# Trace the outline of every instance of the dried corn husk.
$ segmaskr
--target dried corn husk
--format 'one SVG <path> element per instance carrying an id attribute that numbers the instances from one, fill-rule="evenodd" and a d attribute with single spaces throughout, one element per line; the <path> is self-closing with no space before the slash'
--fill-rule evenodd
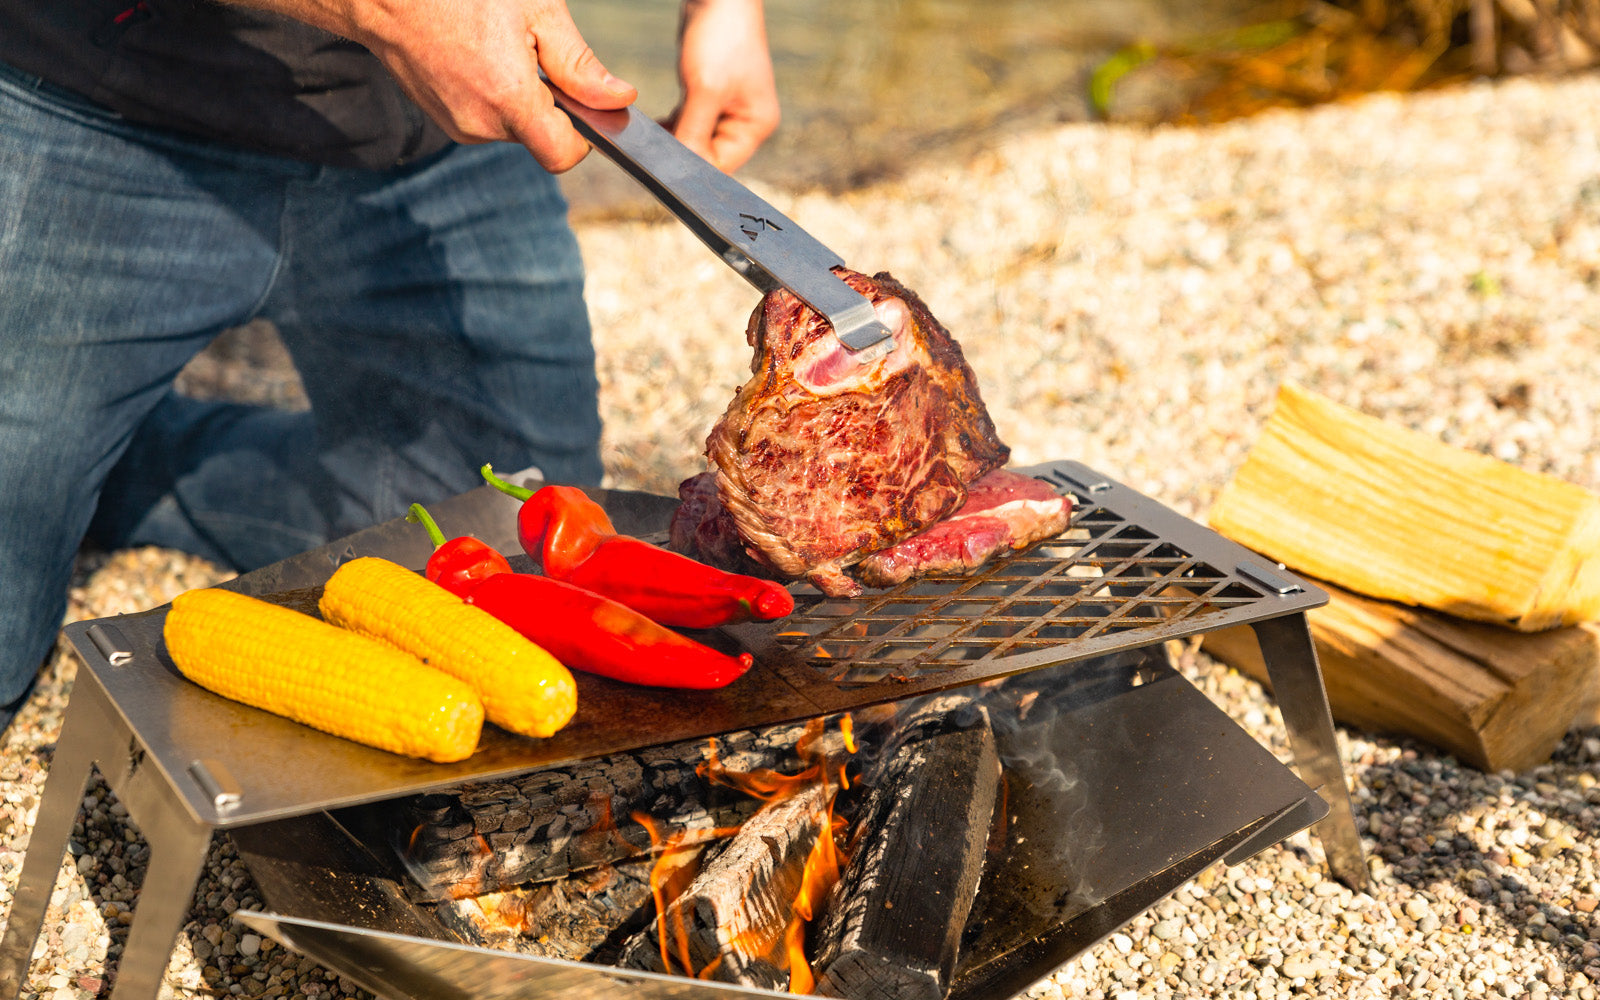
<path id="1" fill-rule="evenodd" d="M 1234 479 L 1222 491 L 1209 515 L 1215 530 L 1291 568 L 1363 594 L 1530 632 L 1600 618 L 1600 496 L 1558 478 L 1528 471 L 1374 418 L 1287 383 L 1260 437 Z"/>

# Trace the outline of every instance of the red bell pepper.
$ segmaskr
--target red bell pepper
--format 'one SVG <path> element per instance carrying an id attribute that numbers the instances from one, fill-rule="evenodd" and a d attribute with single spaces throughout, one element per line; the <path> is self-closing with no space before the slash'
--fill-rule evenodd
<path id="1" fill-rule="evenodd" d="M 523 502 L 518 515 L 518 540 L 527 554 L 541 563 L 545 575 L 613 599 L 664 625 L 703 629 L 740 621 L 779 619 L 794 611 L 793 597 L 780 583 L 728 572 L 630 536 L 618 534 L 602 507 L 576 487 L 549 485 L 534 491 L 503 481 L 485 464 L 480 471 L 488 483 Z"/>
<path id="2" fill-rule="evenodd" d="M 674 688 L 709 689 L 724 687 L 741 676 L 754 664 L 751 653 L 729 656 L 660 625 L 620 603 L 549 577 L 511 573 L 491 576 L 474 586 L 466 600 L 485 610 L 543 648 L 567 667 L 634 684 Z"/>
<path id="3" fill-rule="evenodd" d="M 419 504 L 412 504 L 406 520 L 423 525 L 436 548 L 425 566 L 425 576 L 457 596 L 464 598 L 480 582 L 490 576 L 502 573 L 511 573 L 512 569 L 505 557 L 488 544 L 469 536 L 460 536 L 447 541 L 442 532 L 427 511 Z"/>

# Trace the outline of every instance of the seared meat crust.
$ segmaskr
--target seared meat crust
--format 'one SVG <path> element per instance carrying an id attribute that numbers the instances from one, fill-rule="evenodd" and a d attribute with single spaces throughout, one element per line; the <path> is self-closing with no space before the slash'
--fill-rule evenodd
<path id="1" fill-rule="evenodd" d="M 784 290 L 767 294 L 752 316 L 746 336 L 754 351 L 751 379 L 740 389 L 707 440 L 707 456 L 716 475 L 716 494 L 750 556 L 786 576 L 807 578 L 828 594 L 856 594 L 860 586 L 845 570 L 865 556 L 910 537 L 959 508 L 966 501 L 966 486 L 1004 463 L 1009 455 L 982 403 L 975 378 L 958 345 L 917 295 L 884 272 L 871 277 L 841 268 L 836 270 L 850 285 L 868 296 L 897 339 L 894 352 L 876 361 L 859 365 L 838 343 L 825 319 Z"/>

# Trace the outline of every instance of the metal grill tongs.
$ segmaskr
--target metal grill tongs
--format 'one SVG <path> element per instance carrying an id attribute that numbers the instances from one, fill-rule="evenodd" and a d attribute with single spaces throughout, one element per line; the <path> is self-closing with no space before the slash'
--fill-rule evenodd
<path id="1" fill-rule="evenodd" d="M 598 110 L 582 104 L 546 81 L 557 103 L 588 142 L 633 177 L 729 265 L 762 293 L 785 288 L 829 321 L 839 341 L 863 364 L 891 352 L 894 343 L 890 331 L 877 317 L 869 300 L 830 271 L 844 260 L 750 190 L 694 153 L 658 124 L 632 106 L 618 110 Z"/>

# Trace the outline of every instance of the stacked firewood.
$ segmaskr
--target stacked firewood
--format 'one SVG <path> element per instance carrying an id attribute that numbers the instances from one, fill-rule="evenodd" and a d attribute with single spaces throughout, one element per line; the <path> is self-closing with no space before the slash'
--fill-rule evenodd
<path id="1" fill-rule="evenodd" d="M 408 872 L 413 901 L 432 911 L 443 928 L 465 943 L 549 957 L 859 1000 L 888 996 L 937 1000 L 948 991 L 990 846 L 1000 794 L 1001 762 L 989 712 L 974 693 L 957 692 L 862 712 L 853 729 L 821 720 L 763 728 L 545 769 L 502 781 L 487 781 L 405 800 L 397 814 L 390 802 L 346 817 L 366 843 L 394 852 Z M 1019 697 L 998 687 L 990 692 L 1010 707 Z M 831 854 L 831 869 L 818 879 L 817 857 Z"/>
<path id="2" fill-rule="evenodd" d="M 728 733 L 715 742 L 694 740 L 543 769 L 500 781 L 485 781 L 403 801 L 403 819 L 392 824 L 391 840 L 422 900 L 458 899 L 511 888 L 652 854 L 654 838 L 637 816 L 661 817 L 656 836 L 710 837 L 719 829 L 738 826 L 755 812 L 760 803 L 742 794 L 721 793 L 703 777 L 714 752 L 721 767 L 746 772 L 789 764 L 806 725 L 794 724 Z"/>
<path id="3" fill-rule="evenodd" d="M 1600 650 L 1600 496 L 1570 483 L 1457 448 L 1286 384 L 1255 446 L 1211 509 L 1210 522 L 1218 532 L 1318 582 L 1330 595 L 1330 605 L 1308 614 L 1334 717 L 1367 730 L 1402 732 L 1430 741 L 1482 770 L 1520 770 L 1543 761 L 1594 697 Z M 1258 648 L 1246 627 L 1206 636 L 1204 650 L 1266 681 Z"/>

